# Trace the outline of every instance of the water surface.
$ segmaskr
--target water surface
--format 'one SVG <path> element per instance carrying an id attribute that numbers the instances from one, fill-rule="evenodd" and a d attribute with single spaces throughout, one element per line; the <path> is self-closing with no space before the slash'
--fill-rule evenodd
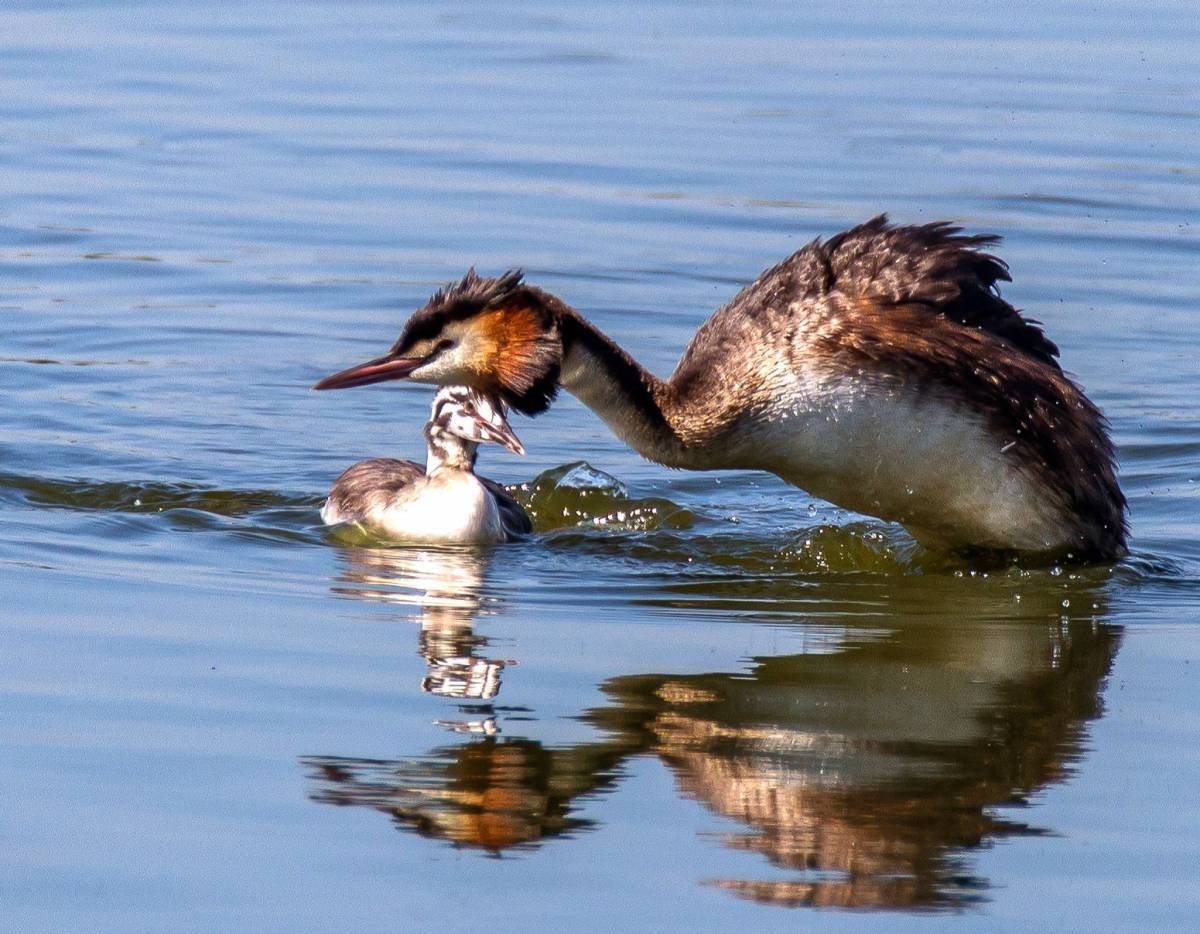
<path id="1" fill-rule="evenodd" d="M 0 668 L 5 913 L 19 929 L 733 929 L 1184 929 L 1197 914 L 1200 544 L 1194 312 L 1200 288 L 1197 37 L 1191 4 L 997 7 L 586 5 L 77 3 L 7 5 L 0 58 L 0 367 L 8 401 L 0 443 L 0 573 L 6 608 Z M 385 348 L 408 312 L 472 263 L 490 274 L 514 265 L 576 306 L 658 372 L 667 373 L 695 327 L 742 284 L 804 243 L 885 210 L 903 222 L 949 218 L 1005 237 L 1011 300 L 1045 323 L 1070 369 L 1111 417 L 1133 519 L 1133 555 L 1114 568 L 969 569 L 930 559 L 898 528 L 841 512 L 763 475 L 674 473 L 639 460 L 572 398 L 517 427 L 529 457 L 486 451 L 483 472 L 514 486 L 537 514 L 534 540 L 494 550 L 390 548 L 328 536 L 315 513 L 334 475 L 362 456 L 419 456 L 429 390 L 401 385 L 315 395 L 312 381 Z"/>

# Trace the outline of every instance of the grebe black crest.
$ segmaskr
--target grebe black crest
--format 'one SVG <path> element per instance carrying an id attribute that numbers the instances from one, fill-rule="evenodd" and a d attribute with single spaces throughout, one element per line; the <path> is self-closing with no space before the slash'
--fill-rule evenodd
<path id="1" fill-rule="evenodd" d="M 1124 497 L 1117 482 L 1114 451 L 1103 416 L 1058 363 L 1058 349 L 1039 326 L 999 296 L 998 284 L 1009 279 L 1006 263 L 989 252 L 999 238 L 967 235 L 948 223 L 894 227 L 882 216 L 824 241 L 814 241 L 761 275 L 701 325 L 669 380 L 650 373 L 567 304 L 511 272 L 491 280 L 470 272 L 412 315 L 387 355 L 321 380 L 317 389 L 344 388 L 393 379 L 472 385 L 531 415 L 546 409 L 560 384 L 595 411 L 621 439 L 650 460 L 686 469 L 762 469 L 845 508 L 902 523 L 920 542 L 933 549 L 1002 551 L 1080 560 L 1111 560 L 1124 554 L 1127 531 Z"/>
<path id="2" fill-rule="evenodd" d="M 521 506 L 498 484 L 474 474 L 478 444 L 488 442 L 499 444 L 521 455 L 525 450 L 507 422 L 504 402 L 476 389 L 459 385 L 439 388 L 432 403 L 430 420 L 426 425 L 427 467 L 412 462 L 385 458 L 366 460 L 351 466 L 338 477 L 320 513 L 325 524 L 353 523 L 393 540 L 438 543 L 488 544 L 511 540 L 531 532 L 532 524 Z"/>

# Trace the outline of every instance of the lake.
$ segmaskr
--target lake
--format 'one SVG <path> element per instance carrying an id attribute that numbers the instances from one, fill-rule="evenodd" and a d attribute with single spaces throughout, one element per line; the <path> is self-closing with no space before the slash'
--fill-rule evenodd
<path id="1" fill-rule="evenodd" d="M 1172 930 L 1195 925 L 1200 834 L 1200 450 L 1196 318 L 1200 281 L 1200 73 L 1195 4 L 839 4 L 234 4 L 9 2 L 0 15 L 0 366 L 7 403 L 0 443 L 1 717 L 5 919 L 11 930 Z M 480 472 L 511 485 L 536 516 L 532 540 L 485 550 L 387 547 L 328 534 L 316 513 L 335 475 L 364 456 L 422 457 L 430 388 L 398 385 L 314 394 L 316 379 L 384 351 L 411 310 L 472 265 L 491 275 L 514 266 L 579 309 L 655 371 L 666 375 L 695 328 L 744 283 L 801 246 L 886 210 L 899 222 L 953 219 L 974 233 L 1000 233 L 1014 279 L 1003 294 L 1045 325 L 1071 371 L 1110 418 L 1132 511 L 1132 554 L 1114 567 L 981 569 L 932 561 L 896 526 L 845 513 L 765 475 L 677 473 L 640 460 L 568 395 L 538 419 L 513 418 L 529 455 L 484 450 Z"/>

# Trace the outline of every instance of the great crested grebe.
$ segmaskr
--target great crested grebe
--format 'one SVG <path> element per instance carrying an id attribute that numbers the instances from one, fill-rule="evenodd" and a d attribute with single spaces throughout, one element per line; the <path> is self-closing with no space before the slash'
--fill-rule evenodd
<path id="1" fill-rule="evenodd" d="M 598 414 L 620 438 L 646 458 L 680 469 L 764 469 L 838 506 L 902 523 L 919 542 L 935 550 L 1000 550 L 1088 560 L 1112 560 L 1125 552 L 1125 500 L 1116 478 L 1113 448 L 1103 416 L 1058 364 L 1058 347 L 998 295 L 997 282 L 1009 280 L 1006 263 L 985 251 L 998 237 L 965 235 L 948 223 L 893 227 L 884 215 L 826 240 L 813 242 L 761 275 L 701 325 L 669 380 L 656 378 L 558 297 L 524 283 L 518 271 L 487 279 L 470 271 L 462 281 L 440 291 L 410 318 L 388 354 L 328 377 L 314 387 L 331 390 L 402 378 L 437 384 L 464 383 L 496 394 L 527 415 L 545 411 L 561 384 Z"/>
<path id="2" fill-rule="evenodd" d="M 511 540 L 532 531 L 531 523 L 525 511 L 500 485 L 474 474 L 478 443 L 495 442 L 521 455 L 525 450 L 507 423 L 501 402 L 476 389 L 457 385 L 440 388 L 433 400 L 430 420 L 424 428 L 429 450 L 427 467 L 396 459 L 371 459 L 354 464 L 337 478 L 320 513 L 325 524 L 355 523 L 391 539 L 433 543 L 489 544 Z"/>

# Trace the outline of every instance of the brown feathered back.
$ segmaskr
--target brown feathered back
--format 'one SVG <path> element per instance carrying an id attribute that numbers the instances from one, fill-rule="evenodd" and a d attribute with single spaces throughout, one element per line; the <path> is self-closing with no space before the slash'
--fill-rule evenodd
<path id="1" fill-rule="evenodd" d="M 767 381 L 778 366 L 831 368 L 851 379 L 882 379 L 962 405 L 988 421 L 998 438 L 1012 440 L 1014 460 L 1057 498 L 1074 521 L 1075 556 L 1112 557 L 1122 553 L 1126 536 L 1125 501 L 1116 478 L 1114 451 L 1103 416 L 1058 364 L 1058 347 L 1045 336 L 1039 323 L 1025 318 L 998 294 L 997 282 L 1010 280 L 1005 263 L 984 250 L 999 240 L 993 236 L 967 236 L 948 222 L 896 228 L 882 215 L 825 241 L 814 241 L 763 274 L 718 311 L 697 332 L 671 380 L 681 410 L 692 413 L 704 436 L 718 437 L 759 406 L 766 407 L 775 391 Z"/>
<path id="2" fill-rule="evenodd" d="M 996 283 L 1011 280 L 1006 262 L 983 250 L 1000 242 L 998 235 L 963 235 L 960 228 L 946 222 L 897 227 L 890 224 L 884 214 L 832 238 L 812 251 L 827 267 L 825 290 L 835 289 L 870 300 L 880 308 L 916 305 L 953 321 L 991 333 L 1058 370 L 1058 347 L 1046 337 L 1039 322 L 1025 318 L 999 295 Z"/>

